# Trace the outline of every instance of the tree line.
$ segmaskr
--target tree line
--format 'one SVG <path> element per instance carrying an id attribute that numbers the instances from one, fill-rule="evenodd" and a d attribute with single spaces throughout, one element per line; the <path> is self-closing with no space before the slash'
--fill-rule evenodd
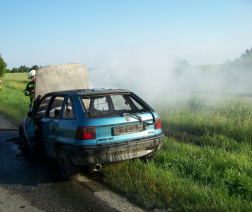
<path id="1" fill-rule="evenodd" d="M 37 70 L 39 68 L 38 65 L 33 65 L 32 67 L 28 67 L 24 65 L 22 65 L 18 68 L 14 67 L 10 70 L 11 69 L 6 69 L 6 73 L 20 73 L 29 72 L 31 70 Z"/>
<path id="2" fill-rule="evenodd" d="M 252 75 L 252 48 L 245 50 L 245 53 L 242 53 L 240 57 L 235 59 L 232 61 L 227 60 L 227 61 L 221 64 L 220 63 L 219 73 L 227 74 L 236 76 L 238 74 L 248 74 Z M 192 70 L 192 67 L 187 60 L 184 60 L 180 59 L 182 60 L 177 60 L 176 63 L 175 73 L 178 74 L 178 75 L 188 71 Z"/>
<path id="3" fill-rule="evenodd" d="M 43 66 L 38 67 L 40 66 L 36 65 L 31 66 L 33 67 L 28 67 L 24 65 L 22 65 L 18 68 L 14 67 L 10 70 L 11 69 L 6 69 L 7 65 L 6 63 L 1 56 L 1 53 L 0 55 L 0 77 L 3 77 L 5 73 L 20 73 L 29 72 L 31 70 L 36 70 L 40 68 L 41 67 Z"/>
<path id="4" fill-rule="evenodd" d="M 227 61 L 223 64 L 222 69 L 223 67 L 223 71 L 231 73 L 252 73 L 252 47 L 249 51 L 249 49 L 245 50 L 245 53 L 243 54 L 241 54 L 240 58 L 237 58 L 233 61 Z"/>

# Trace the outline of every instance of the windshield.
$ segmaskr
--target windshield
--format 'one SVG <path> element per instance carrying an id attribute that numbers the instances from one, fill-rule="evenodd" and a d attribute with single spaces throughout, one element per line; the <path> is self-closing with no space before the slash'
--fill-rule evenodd
<path id="1" fill-rule="evenodd" d="M 143 102 L 134 96 L 130 94 L 111 94 L 109 95 L 105 95 L 85 96 L 81 96 L 80 98 L 83 104 L 83 107 L 86 113 L 86 117 L 89 118 L 97 117 L 112 116 L 117 116 L 115 115 L 122 116 L 126 113 L 140 113 L 147 112 L 151 111 L 151 108 Z"/>

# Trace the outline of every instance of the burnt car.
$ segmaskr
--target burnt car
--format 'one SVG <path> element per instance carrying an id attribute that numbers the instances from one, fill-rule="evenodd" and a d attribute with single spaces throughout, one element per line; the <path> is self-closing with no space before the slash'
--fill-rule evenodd
<path id="1" fill-rule="evenodd" d="M 32 150 L 36 149 L 57 160 L 60 172 L 64 179 L 69 180 L 75 179 L 78 175 L 82 165 L 90 165 L 93 170 L 100 170 L 103 163 L 117 162 L 145 156 L 152 154 L 161 148 L 164 138 L 161 128 L 161 121 L 157 113 L 145 102 L 131 91 L 120 89 L 76 89 L 72 90 L 50 92 L 42 96 L 37 96 L 32 112 L 22 120 L 19 127 L 21 140 L 29 146 Z"/>

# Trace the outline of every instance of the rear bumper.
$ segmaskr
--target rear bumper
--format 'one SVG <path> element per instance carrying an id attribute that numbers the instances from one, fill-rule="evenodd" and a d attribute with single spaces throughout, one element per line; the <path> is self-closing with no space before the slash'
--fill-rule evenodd
<path id="1" fill-rule="evenodd" d="M 131 140 L 120 142 L 107 144 L 103 144 L 91 146 L 81 147 L 65 146 L 71 156 L 72 160 L 75 165 L 87 165 L 101 163 L 106 163 L 122 161 L 131 159 L 141 157 L 159 150 L 164 140 L 164 134 L 159 135 L 141 139 Z"/>

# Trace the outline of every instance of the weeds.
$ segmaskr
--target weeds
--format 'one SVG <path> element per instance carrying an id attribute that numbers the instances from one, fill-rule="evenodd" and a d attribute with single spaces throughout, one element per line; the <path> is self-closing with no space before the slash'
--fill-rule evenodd
<path id="1" fill-rule="evenodd" d="M 252 206 L 251 203 L 252 190 L 251 183 L 251 167 L 252 163 L 248 152 L 243 156 L 244 152 L 236 153 L 237 152 L 230 153 L 217 148 L 212 148 L 208 146 L 203 148 L 189 144 L 178 143 L 172 139 L 166 139 L 163 148 L 155 154 L 155 158 L 148 163 L 144 163 L 139 160 L 129 161 L 113 164 L 105 164 L 103 171 L 105 176 L 105 181 L 125 190 L 139 193 L 142 201 L 155 201 L 159 207 L 166 208 L 175 208 L 176 210 L 197 211 L 250 211 Z M 246 149 L 243 146 L 239 149 Z"/>
<path id="2" fill-rule="evenodd" d="M 1 91 L 0 100 L 0 113 L 6 116 L 12 120 L 14 124 L 19 125 L 19 123 L 23 117 L 25 117 L 29 109 L 29 98 L 25 97 L 22 91 L 10 89 L 11 88 L 4 87 L 4 91 L 2 93 Z"/>
<path id="3" fill-rule="evenodd" d="M 9 88 L 15 90 L 21 91 L 25 90 L 27 83 L 21 82 L 5 81 L 4 80 L 3 86 L 7 88 Z"/>
<path id="4" fill-rule="evenodd" d="M 30 80 L 28 78 L 28 74 L 26 73 L 5 73 L 4 77 L 3 77 L 2 81 L 7 81 L 22 82 L 29 82 Z"/>
<path id="5" fill-rule="evenodd" d="M 244 103 L 242 105 L 240 102 L 236 103 L 229 102 L 219 108 L 214 110 L 207 109 L 205 108 L 210 108 L 205 106 L 201 102 L 195 106 L 195 103 L 190 106 L 190 104 L 178 106 L 163 110 L 164 109 L 160 109 L 160 114 L 162 122 L 162 128 L 170 133 L 183 133 L 192 134 L 197 136 L 201 136 L 207 134 L 213 135 L 216 134 L 220 134 L 225 135 L 239 142 L 245 141 L 250 142 L 252 141 L 252 134 L 251 130 L 252 124 L 252 107 Z"/>

